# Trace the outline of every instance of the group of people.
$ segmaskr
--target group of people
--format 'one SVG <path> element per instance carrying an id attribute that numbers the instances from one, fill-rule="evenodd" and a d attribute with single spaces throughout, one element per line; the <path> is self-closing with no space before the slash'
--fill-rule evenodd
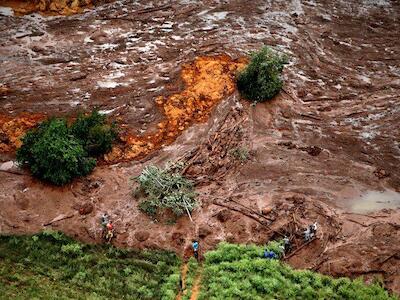
<path id="1" fill-rule="evenodd" d="M 103 237 L 107 243 L 110 243 L 114 236 L 114 227 L 109 215 L 105 212 L 101 217 L 101 223 L 103 230 Z M 317 229 L 318 228 L 317 221 L 306 228 L 303 233 L 305 242 L 308 242 L 312 240 L 316 237 Z M 282 251 L 285 254 L 289 253 L 292 249 L 292 246 L 289 237 L 284 236 L 283 240 Z M 192 246 L 193 254 L 196 260 L 199 260 L 199 242 L 196 240 L 192 240 Z M 278 259 L 280 255 L 271 250 L 265 249 L 263 256 L 264 258 L 273 259 Z"/>
<path id="2" fill-rule="evenodd" d="M 317 222 L 315 222 L 307 227 L 303 232 L 304 242 L 308 242 L 312 240 L 316 237 L 318 226 Z M 284 235 L 282 249 L 283 254 L 287 254 L 288 253 L 292 250 L 292 246 L 289 237 L 285 236 Z M 279 255 L 272 250 L 265 249 L 264 252 L 263 257 L 269 259 L 278 259 Z"/>

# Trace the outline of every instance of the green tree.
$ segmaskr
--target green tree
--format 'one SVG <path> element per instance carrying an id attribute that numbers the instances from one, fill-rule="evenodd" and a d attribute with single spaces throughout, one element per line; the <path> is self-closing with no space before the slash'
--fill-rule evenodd
<path id="1" fill-rule="evenodd" d="M 96 160 L 87 156 L 87 152 L 79 142 L 70 132 L 65 119 L 51 119 L 42 123 L 36 128 L 28 132 L 22 139 L 23 145 L 17 152 L 17 160 L 20 164 L 29 166 L 31 171 L 34 176 L 42 180 L 47 181 L 56 185 L 63 185 L 71 181 L 73 178 L 86 175 L 92 171 L 96 164 Z"/>
<path id="2" fill-rule="evenodd" d="M 246 68 L 237 76 L 237 86 L 240 93 L 243 97 L 256 103 L 268 100 L 274 97 L 281 89 L 283 85 L 283 81 L 281 75 L 284 66 L 288 61 L 286 55 L 281 55 L 268 47 L 263 47 L 260 51 L 252 53 L 250 62 Z"/>

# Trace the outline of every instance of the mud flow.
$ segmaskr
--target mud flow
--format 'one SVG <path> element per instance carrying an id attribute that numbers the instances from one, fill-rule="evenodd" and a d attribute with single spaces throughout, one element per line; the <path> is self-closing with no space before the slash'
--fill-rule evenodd
<path id="1" fill-rule="evenodd" d="M 0 231 L 4 233 L 38 232 L 50 226 L 87 242 L 100 242 L 99 216 L 106 210 L 115 221 L 117 246 L 172 249 L 184 256 L 194 235 L 198 237 L 203 250 L 211 249 L 221 241 L 262 244 L 269 240 L 289 236 L 295 248 L 286 261 L 294 267 L 311 269 L 335 276 L 363 276 L 368 282 L 379 276 L 388 289 L 400 293 L 400 214 L 398 196 L 400 189 L 400 111 L 398 103 L 400 88 L 400 3 L 396 1 L 201 1 L 182 0 L 178 1 L 118 1 L 104 4 L 79 1 L 79 14 L 59 16 L 65 8 L 56 8 L 53 15 L 33 13 L 20 15 L 10 1 L 0 1 L 0 167 Z M 96 107 L 120 127 L 120 140 L 91 175 L 63 188 L 55 188 L 36 181 L 12 164 L 23 133 L 50 116 L 74 116 L 80 111 L 88 111 Z M 153 221 L 140 212 L 131 192 L 135 185 L 130 178 L 138 175 L 149 164 L 163 165 L 169 161 L 185 163 L 183 174 L 195 182 L 201 205 L 193 214 L 193 222 L 183 216 L 172 224 L 167 220 Z M 290 62 L 284 71 L 285 84 L 280 94 L 271 101 L 254 106 L 239 97 L 235 86 L 234 75 L 245 66 L 249 53 L 263 45 L 270 45 L 290 56 Z M 318 221 L 317 239 L 305 244 L 302 235 L 303 228 Z M 244 162 L 231 154 L 240 149 L 246 149 L 250 156 Z M 67 1 L 68 7 L 77 1 Z"/>

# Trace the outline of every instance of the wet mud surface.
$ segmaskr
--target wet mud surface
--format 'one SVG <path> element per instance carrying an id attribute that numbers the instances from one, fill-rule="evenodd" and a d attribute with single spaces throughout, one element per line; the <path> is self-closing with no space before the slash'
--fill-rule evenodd
<path id="1" fill-rule="evenodd" d="M 96 106 L 124 129 L 125 139 L 109 160 L 123 162 L 97 167 L 93 174 L 63 188 L 54 188 L 36 181 L 26 174 L 0 172 L 0 232 L 5 233 L 35 232 L 50 227 L 89 242 L 100 242 L 99 216 L 106 210 L 114 219 L 117 233 L 115 245 L 145 248 L 169 248 L 185 255 L 193 236 L 199 236 L 202 251 L 213 248 L 220 241 L 261 243 L 284 234 L 290 235 L 296 248 L 287 260 L 292 265 L 334 275 L 381 277 L 388 288 L 400 294 L 400 210 L 393 205 L 377 205 L 372 212 L 357 212 L 349 205 L 366 194 L 379 199 L 379 192 L 389 191 L 392 201 L 397 201 L 400 190 L 400 113 L 398 103 L 400 88 L 400 4 L 395 1 L 202 1 L 181 0 L 173 3 L 139 1 L 135 3 L 117 1 L 80 14 L 67 17 L 43 17 L 37 14 L 18 17 L 2 15 L 0 21 L 0 157 L 4 161 L 9 160 L 20 132 L 33 125 L 19 120 L 30 116 L 73 115 L 80 110 L 88 110 Z M 131 192 L 135 185 L 129 178 L 138 175 L 146 164 L 164 164 L 168 161 L 185 162 L 185 175 L 194 180 L 202 205 L 193 215 L 194 223 L 184 216 L 172 224 L 166 215 L 156 222 L 141 213 Z M 235 71 L 245 55 L 264 44 L 272 45 L 289 55 L 291 61 L 284 72 L 285 88 L 274 100 L 253 107 L 239 97 L 232 84 Z M 315 221 L 321 224 L 317 239 L 304 246 L 301 240 L 302 228 Z M 132 147 L 149 136 L 167 136 L 172 131 L 171 140 L 162 138 L 153 149 Z M 242 162 L 231 154 L 237 148 L 250 150 L 249 160 Z M 197 119 L 193 117 L 194 110 L 202 105 L 204 109 Z M 388 200 L 383 198 L 372 202 L 377 203 Z M 55 217 L 60 219 L 47 226 Z"/>

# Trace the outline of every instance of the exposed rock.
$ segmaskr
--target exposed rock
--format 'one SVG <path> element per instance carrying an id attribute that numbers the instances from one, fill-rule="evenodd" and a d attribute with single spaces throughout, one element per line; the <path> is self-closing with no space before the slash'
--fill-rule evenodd
<path id="1" fill-rule="evenodd" d="M 26 174 L 27 172 L 19 167 L 17 163 L 13 161 L 8 161 L 1 164 L 0 165 L 0 171 L 12 173 L 17 174 Z"/>
<path id="2" fill-rule="evenodd" d="M 263 207 L 261 211 L 263 215 L 267 215 L 271 213 L 272 212 L 272 208 L 270 207 Z"/>

